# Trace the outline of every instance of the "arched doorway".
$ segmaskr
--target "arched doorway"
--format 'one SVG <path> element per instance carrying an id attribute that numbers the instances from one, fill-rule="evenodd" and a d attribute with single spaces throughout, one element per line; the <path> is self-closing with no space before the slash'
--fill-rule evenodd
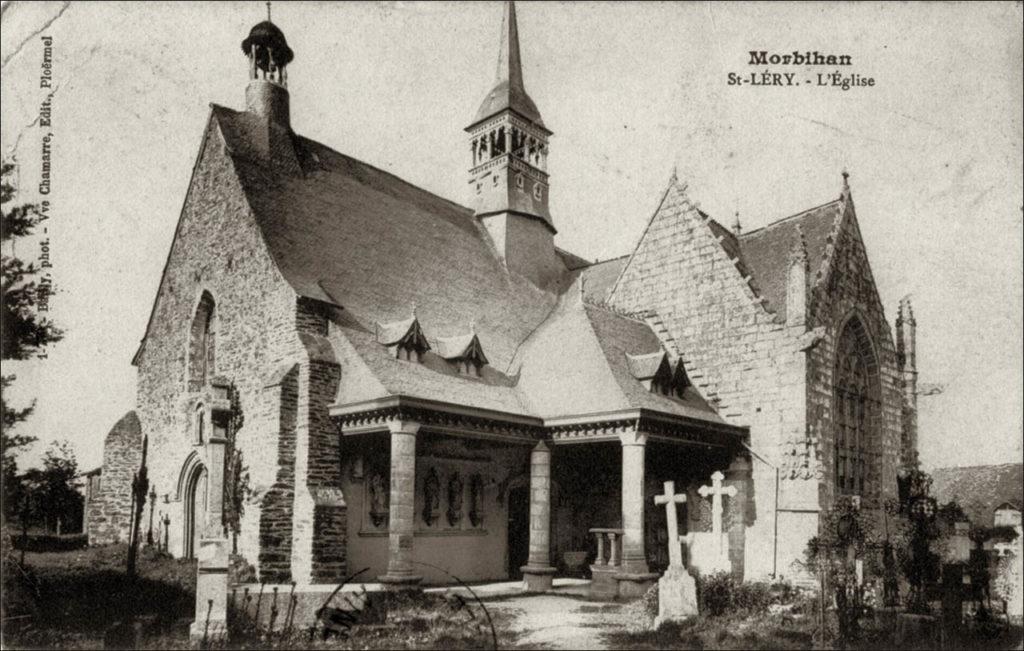
<path id="1" fill-rule="evenodd" d="M 206 517 L 208 493 L 207 486 L 207 473 L 204 466 L 197 464 L 192 470 L 187 480 L 184 498 L 184 518 L 183 557 L 188 558 L 195 558 Z"/>

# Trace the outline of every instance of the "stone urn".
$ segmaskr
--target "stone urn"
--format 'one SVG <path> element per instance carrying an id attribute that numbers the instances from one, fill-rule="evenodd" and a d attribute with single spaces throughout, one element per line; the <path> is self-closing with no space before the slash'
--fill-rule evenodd
<path id="1" fill-rule="evenodd" d="M 582 569 L 585 564 L 588 554 L 586 550 L 578 551 L 567 551 L 563 552 L 563 562 L 567 572 L 574 575 L 578 574 L 582 574 Z"/>

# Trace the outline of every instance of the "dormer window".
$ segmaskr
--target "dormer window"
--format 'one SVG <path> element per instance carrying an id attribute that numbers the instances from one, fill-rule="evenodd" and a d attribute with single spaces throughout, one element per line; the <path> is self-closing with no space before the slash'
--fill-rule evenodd
<path id="1" fill-rule="evenodd" d="M 638 380 L 651 392 L 670 398 L 682 399 L 686 388 L 691 385 L 681 359 L 675 365 L 671 364 L 666 353 L 662 350 L 653 353 L 638 355 L 626 354 L 628 364 L 631 374 Z"/>
<path id="2" fill-rule="evenodd" d="M 435 341 L 434 349 L 437 354 L 453 365 L 460 375 L 471 377 L 480 377 L 482 369 L 488 362 L 476 333 L 472 331 L 470 333 L 453 337 L 440 338 Z"/>
<path id="3" fill-rule="evenodd" d="M 672 384 L 673 393 L 676 397 L 683 398 L 686 389 L 692 385 L 684 366 L 682 359 L 678 359 L 676 363 L 673 375 Z"/>
<path id="4" fill-rule="evenodd" d="M 414 313 L 410 319 L 382 324 L 378 323 L 376 329 L 377 341 L 393 350 L 397 359 L 417 363 L 421 362 L 425 352 L 431 348 Z"/>

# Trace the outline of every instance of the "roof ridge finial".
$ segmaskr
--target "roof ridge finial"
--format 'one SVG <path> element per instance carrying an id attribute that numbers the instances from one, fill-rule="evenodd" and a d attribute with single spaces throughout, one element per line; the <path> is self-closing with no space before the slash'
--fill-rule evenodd
<path id="1" fill-rule="evenodd" d="M 842 196 L 845 198 L 849 196 L 850 192 L 849 180 L 850 174 L 847 168 L 844 166 L 841 172 L 843 178 L 842 187 Z"/>
<path id="2" fill-rule="evenodd" d="M 412 304 L 412 318 L 414 321 L 418 321 L 418 306 L 417 302 L 414 301 Z"/>
<path id="3" fill-rule="evenodd" d="M 737 208 L 735 212 L 735 219 L 732 228 L 735 235 L 738 236 L 741 234 L 742 230 L 740 219 L 740 214 Z"/>
<path id="4" fill-rule="evenodd" d="M 678 185 L 678 172 L 677 165 L 673 164 L 671 173 L 670 178 L 670 185 Z"/>
<path id="5" fill-rule="evenodd" d="M 267 20 L 268 22 L 272 22 L 271 17 L 271 2 L 272 1 L 268 0 L 266 1 L 267 13 Z"/>

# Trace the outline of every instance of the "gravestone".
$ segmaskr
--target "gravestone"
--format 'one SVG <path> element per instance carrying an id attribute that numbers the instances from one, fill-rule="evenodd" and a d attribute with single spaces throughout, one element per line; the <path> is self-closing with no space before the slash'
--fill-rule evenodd
<path id="1" fill-rule="evenodd" d="M 711 475 L 712 484 L 699 487 L 698 492 L 703 498 L 711 497 L 712 505 L 712 531 L 710 535 L 700 534 L 693 536 L 693 544 L 694 552 L 702 574 L 710 574 L 720 572 L 730 573 L 733 569 L 729 556 L 728 542 L 723 530 L 723 496 L 736 497 L 737 491 L 735 486 L 723 487 L 724 474 L 718 470 Z"/>
<path id="2" fill-rule="evenodd" d="M 683 564 L 681 548 L 682 539 L 678 533 L 677 510 L 676 505 L 686 501 L 686 494 L 675 494 L 674 481 L 665 481 L 664 486 L 664 494 L 653 497 L 656 505 L 664 504 L 666 508 L 669 552 L 669 566 L 658 582 L 659 594 L 659 611 L 654 623 L 656 629 L 665 621 L 681 621 L 698 614 L 695 581 Z"/>

